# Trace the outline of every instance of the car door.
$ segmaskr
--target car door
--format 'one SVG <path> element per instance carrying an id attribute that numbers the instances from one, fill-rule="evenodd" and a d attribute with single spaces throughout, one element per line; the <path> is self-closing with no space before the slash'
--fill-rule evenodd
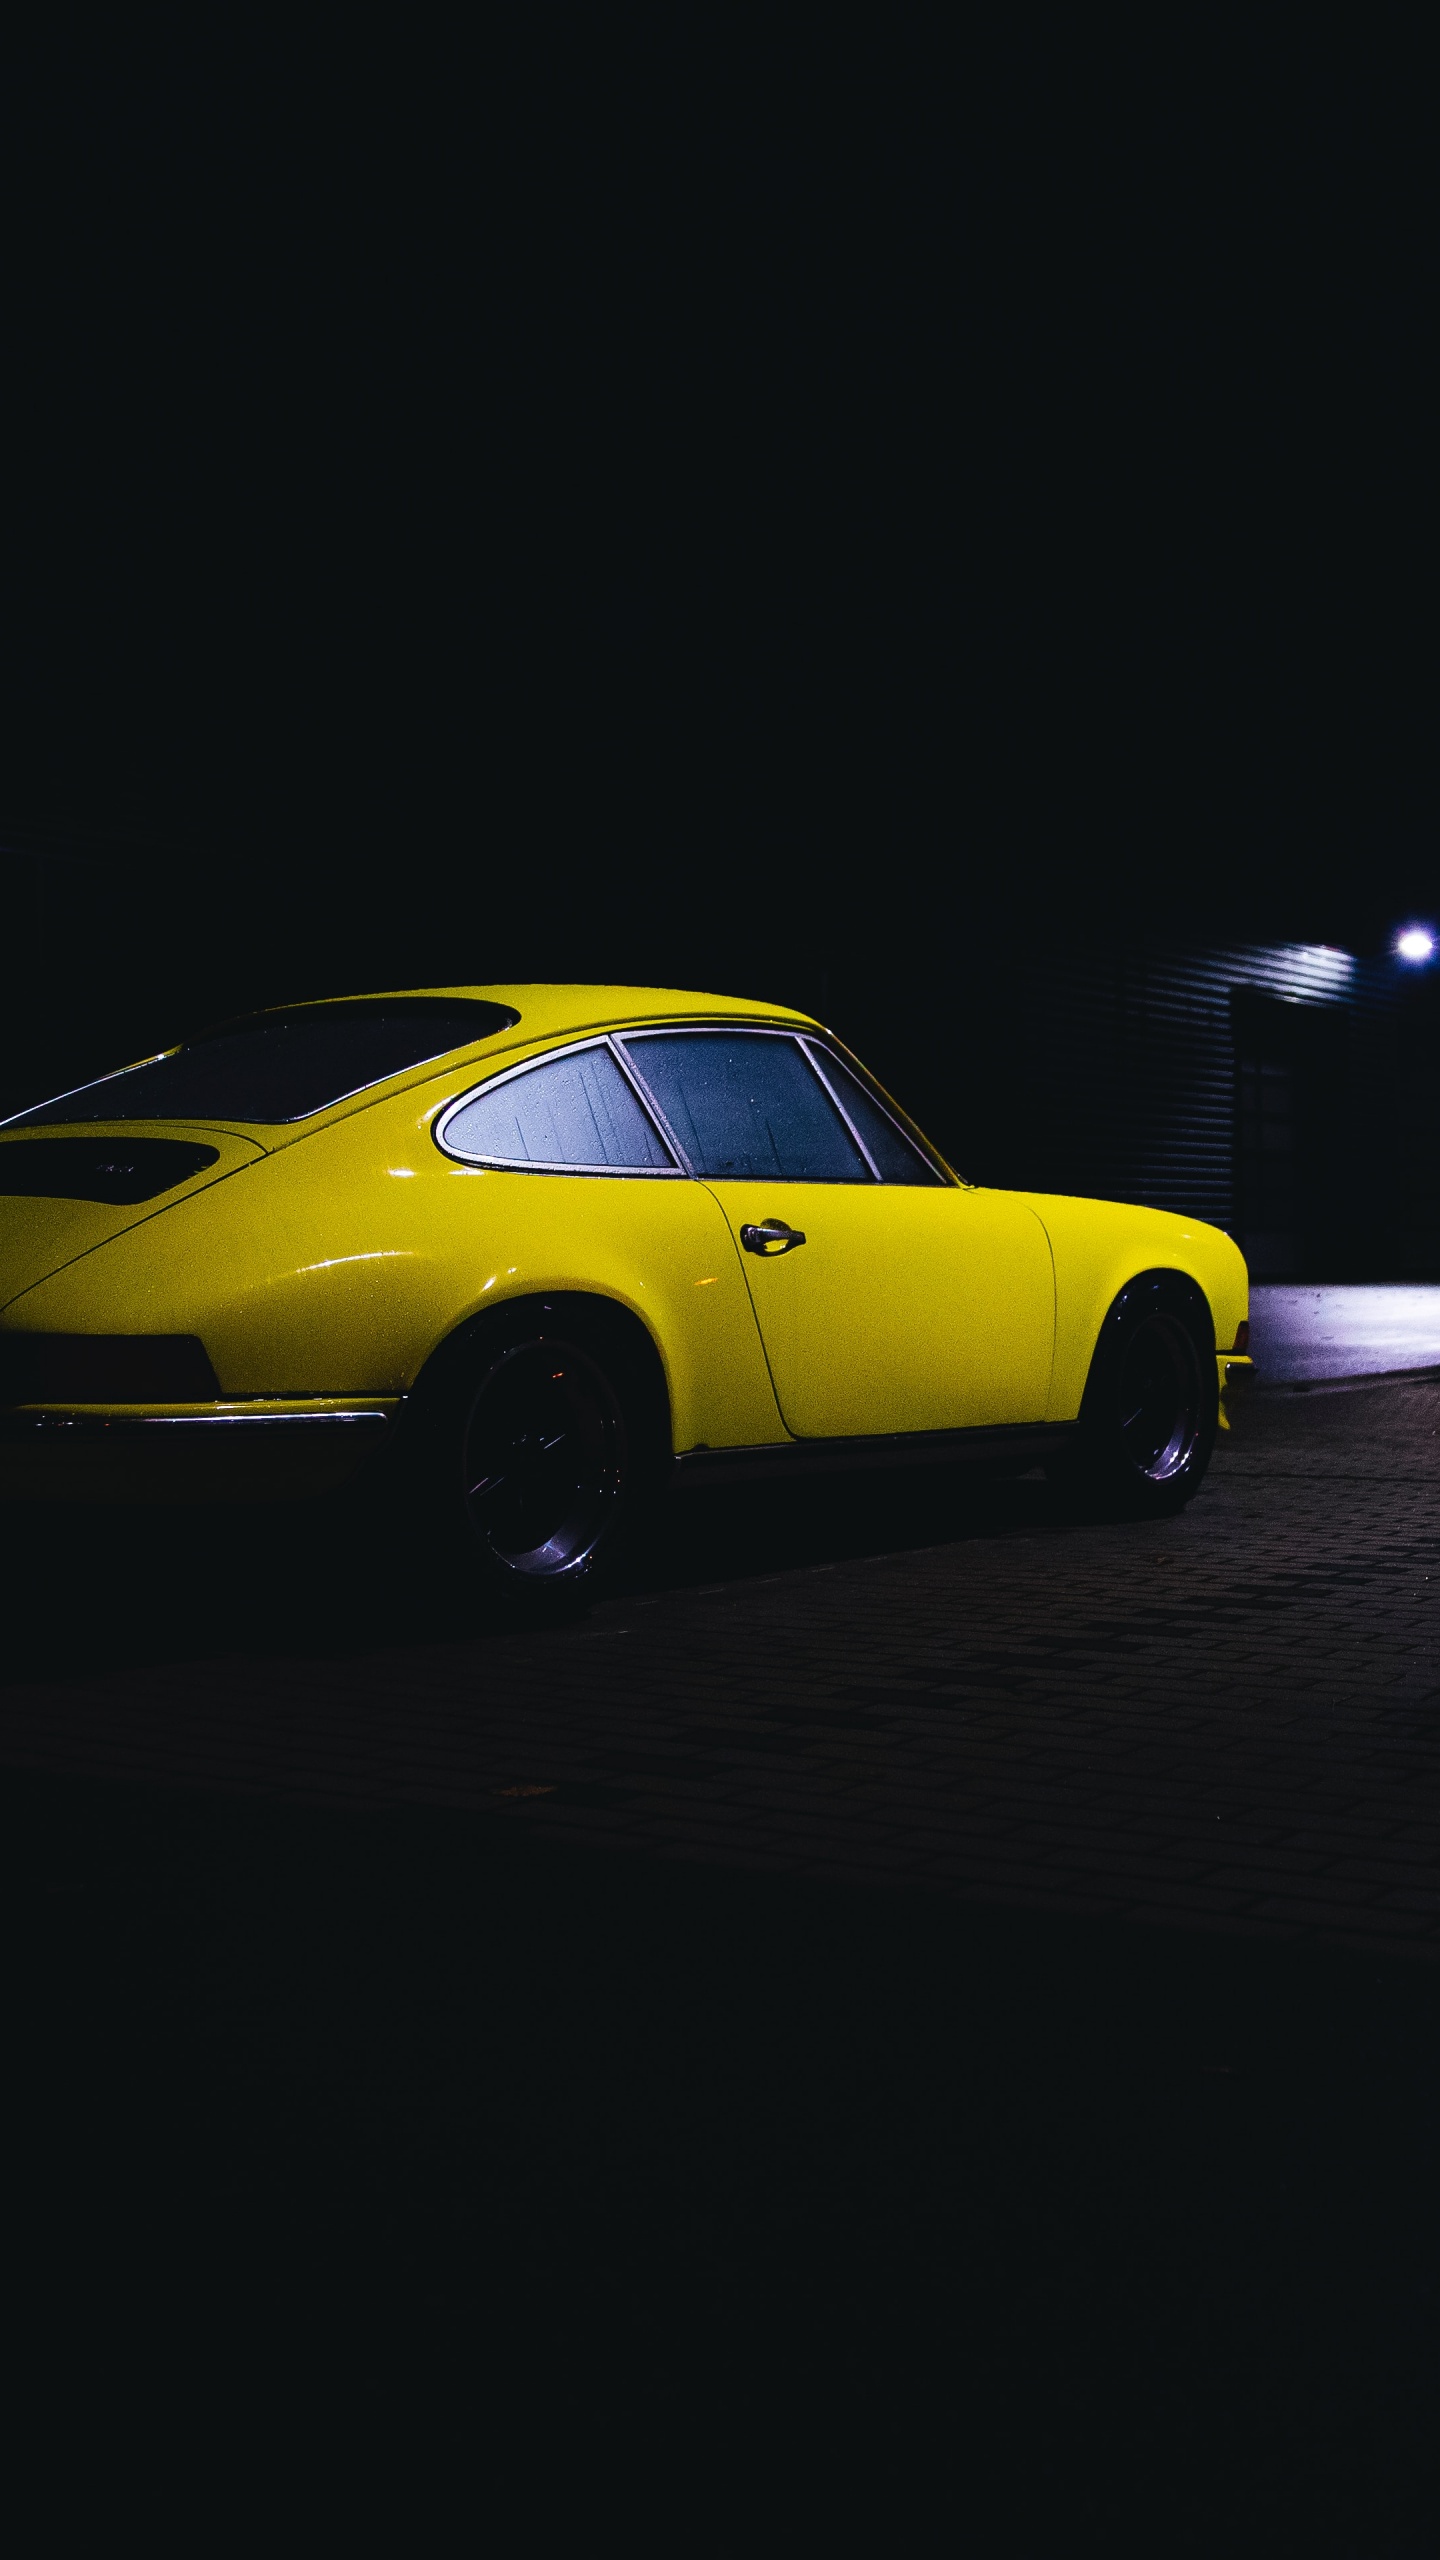
<path id="1" fill-rule="evenodd" d="M 784 1422 L 798 1438 L 849 1437 L 1037 1421 L 1045 1412 L 1054 1340 L 1054 1283 L 1048 1241 L 1036 1215 L 1012 1195 L 960 1186 L 937 1170 L 827 1045 L 798 1035 L 746 1028 L 627 1033 L 623 1046 L 683 1157 L 720 1203 L 737 1240 Z"/>

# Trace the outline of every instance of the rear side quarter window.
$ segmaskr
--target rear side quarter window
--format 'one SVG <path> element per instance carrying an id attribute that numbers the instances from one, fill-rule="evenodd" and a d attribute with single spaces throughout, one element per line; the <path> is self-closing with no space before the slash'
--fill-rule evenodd
<path id="1" fill-rule="evenodd" d="M 460 1160 L 498 1169 L 608 1173 L 670 1174 L 679 1171 L 666 1144 L 607 1044 L 589 1045 L 508 1073 L 451 1108 L 436 1127 L 436 1140 L 444 1152 Z"/>

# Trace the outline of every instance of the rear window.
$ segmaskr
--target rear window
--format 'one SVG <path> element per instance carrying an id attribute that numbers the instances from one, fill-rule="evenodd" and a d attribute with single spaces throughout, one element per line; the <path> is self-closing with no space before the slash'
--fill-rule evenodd
<path id="1" fill-rule="evenodd" d="M 289 1008 L 218 1026 L 161 1058 L 120 1071 L 18 1115 L 8 1125 L 163 1119 L 280 1122 L 300 1120 L 409 1068 L 491 1036 L 519 1021 L 514 1010 L 482 999 L 370 999 Z"/>

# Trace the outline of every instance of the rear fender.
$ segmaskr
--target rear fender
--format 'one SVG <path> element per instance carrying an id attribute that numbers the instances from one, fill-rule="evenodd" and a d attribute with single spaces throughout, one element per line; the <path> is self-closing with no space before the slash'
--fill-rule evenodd
<path id="1" fill-rule="evenodd" d="M 225 1397 L 389 1396 L 409 1391 L 433 1353 L 466 1322 L 507 1301 L 555 1291 L 611 1299 L 630 1310 L 655 1344 L 664 1370 L 677 1448 L 734 1446 L 785 1439 L 737 1251 L 722 1212 L 706 1188 L 690 1181 L 485 1172 L 442 1158 L 409 1102 L 357 1117 L 266 1157 L 241 1183 L 221 1183 L 99 1248 L 24 1294 L 8 1311 L 6 1324 L 37 1332 L 196 1334 L 205 1345 Z"/>

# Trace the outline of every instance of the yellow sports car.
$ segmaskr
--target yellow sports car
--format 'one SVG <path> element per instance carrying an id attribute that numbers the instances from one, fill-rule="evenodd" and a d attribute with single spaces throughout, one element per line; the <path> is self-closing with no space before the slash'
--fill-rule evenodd
<path id="1" fill-rule="evenodd" d="M 927 1456 L 1082 1473 L 1137 1510 L 1170 1511 L 1194 1493 L 1211 1453 L 1226 1368 L 1246 1356 L 1247 1272 L 1234 1242 L 1208 1225 L 1140 1207 L 975 1187 L 962 1180 L 830 1032 L 784 1006 L 628 987 L 524 985 L 336 999 L 247 1016 L 25 1112 L 0 1127 L 0 1489 L 13 1496 L 135 1500 L 278 1495 L 318 1490 L 352 1474 L 460 1544 L 484 1577 L 536 1591 L 587 1584 L 655 1485 Z"/>

